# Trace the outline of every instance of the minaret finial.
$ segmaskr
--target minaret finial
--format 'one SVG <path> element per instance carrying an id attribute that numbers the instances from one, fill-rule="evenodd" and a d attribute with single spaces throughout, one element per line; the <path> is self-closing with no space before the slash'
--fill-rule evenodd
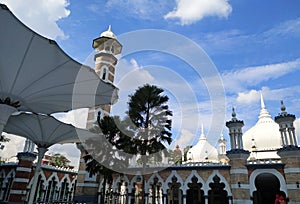
<path id="1" fill-rule="evenodd" d="M 111 25 L 108 26 L 108 31 L 111 31 Z"/>
<path id="2" fill-rule="evenodd" d="M 236 114 L 235 109 L 236 108 L 232 107 L 232 118 L 236 118 Z"/>
<path id="3" fill-rule="evenodd" d="M 281 100 L 281 111 L 284 112 L 285 112 L 286 108 L 284 104 L 283 100 Z"/>
<path id="4" fill-rule="evenodd" d="M 261 102 L 261 109 L 265 109 L 265 105 L 262 92 L 260 92 Z"/>

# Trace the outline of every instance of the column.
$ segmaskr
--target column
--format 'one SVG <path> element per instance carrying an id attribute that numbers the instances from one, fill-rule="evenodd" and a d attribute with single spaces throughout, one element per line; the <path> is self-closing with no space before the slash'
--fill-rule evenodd
<path id="1" fill-rule="evenodd" d="M 186 204 L 186 195 L 183 195 L 183 204 Z"/>
<path id="2" fill-rule="evenodd" d="M 30 175 L 32 171 L 33 161 L 35 160 L 36 156 L 36 155 L 31 153 L 25 152 L 22 152 L 18 153 L 17 157 L 19 161 L 17 169 L 16 168 L 16 173 L 15 178 L 12 185 L 9 198 L 9 202 L 24 202 L 26 198 L 26 194 L 27 186 L 29 182 Z"/>

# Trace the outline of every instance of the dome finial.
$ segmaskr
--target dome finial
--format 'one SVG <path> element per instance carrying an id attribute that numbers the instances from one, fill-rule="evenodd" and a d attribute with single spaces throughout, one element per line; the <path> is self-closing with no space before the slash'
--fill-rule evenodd
<path id="1" fill-rule="evenodd" d="M 264 118 L 271 118 L 271 116 L 266 108 L 264 101 L 263 95 L 261 91 L 260 93 L 261 108 L 261 109 L 259 117 L 259 119 Z"/>
<path id="2" fill-rule="evenodd" d="M 113 33 L 111 29 L 111 25 L 109 25 L 107 30 L 101 33 L 100 37 L 105 37 L 115 39 L 117 38 L 115 34 Z"/>
<path id="3" fill-rule="evenodd" d="M 265 105 L 262 92 L 260 92 L 261 102 L 261 109 L 265 109 Z"/>
<path id="4" fill-rule="evenodd" d="M 204 133 L 204 129 L 203 124 L 202 122 L 201 128 L 201 132 L 200 141 L 202 139 L 206 139 L 206 137 Z"/>

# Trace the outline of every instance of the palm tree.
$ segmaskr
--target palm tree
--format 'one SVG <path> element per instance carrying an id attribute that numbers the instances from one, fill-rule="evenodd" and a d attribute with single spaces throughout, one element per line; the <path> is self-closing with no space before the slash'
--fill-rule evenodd
<path id="1" fill-rule="evenodd" d="M 104 203 L 106 185 L 112 183 L 112 174 L 116 173 L 113 169 L 125 167 L 126 169 L 128 162 L 125 157 L 122 157 L 121 153 L 117 150 L 126 149 L 127 144 L 128 140 L 124 139 L 125 135 L 124 136 L 116 125 L 122 122 L 118 116 L 111 117 L 109 116 L 104 116 L 101 120 L 99 111 L 97 119 L 97 123 L 94 127 L 90 129 L 91 132 L 98 133 L 99 137 L 91 139 L 85 142 L 85 146 L 87 150 L 84 158 L 86 165 L 86 169 L 89 173 L 91 175 L 99 174 L 103 176 L 103 181 L 101 201 L 100 203 Z M 116 154 L 118 154 L 118 159 L 115 158 Z M 110 143 L 110 145 L 104 145 Z"/>
<path id="2" fill-rule="evenodd" d="M 157 86 L 146 84 L 145 86 L 139 87 L 133 95 L 129 95 L 130 99 L 128 105 L 129 105 L 127 124 L 129 120 L 132 123 L 126 127 L 132 131 L 131 139 L 132 143 L 132 151 L 140 155 L 141 157 L 143 168 L 143 175 L 144 175 L 147 162 L 147 158 L 149 158 L 149 155 L 156 155 L 156 159 L 161 159 L 158 153 L 166 149 L 163 143 L 166 142 L 170 144 L 172 140 L 171 126 L 171 122 L 170 116 L 172 116 L 172 113 L 169 109 L 167 103 L 169 99 L 167 95 L 163 95 L 163 89 L 157 87 Z M 143 188 L 142 203 L 144 203 L 144 179 L 143 177 L 142 185 Z"/>

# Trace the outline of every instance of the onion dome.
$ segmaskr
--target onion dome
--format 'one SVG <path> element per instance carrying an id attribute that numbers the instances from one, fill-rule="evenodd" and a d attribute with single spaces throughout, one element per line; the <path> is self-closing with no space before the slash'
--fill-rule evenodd
<path id="1" fill-rule="evenodd" d="M 189 150 L 187 156 L 188 161 L 195 162 L 218 162 L 218 152 L 216 148 L 209 143 L 204 133 L 203 126 L 202 124 L 202 132 L 199 139 L 198 143 Z"/>
<path id="2" fill-rule="evenodd" d="M 101 33 L 100 37 L 104 37 L 116 39 L 116 35 L 111 31 L 111 25 L 109 25 L 108 30 Z"/>
<path id="3" fill-rule="evenodd" d="M 259 115 L 257 123 L 247 131 L 244 133 L 243 138 L 243 146 L 245 150 L 252 151 L 262 151 L 261 153 L 257 153 L 257 159 L 274 158 L 278 158 L 278 156 L 275 151 L 265 151 L 268 150 L 275 150 L 279 148 L 281 148 L 281 137 L 278 124 L 275 123 L 265 106 L 264 101 L 262 95 L 261 96 L 261 108 L 260 115 Z"/>

